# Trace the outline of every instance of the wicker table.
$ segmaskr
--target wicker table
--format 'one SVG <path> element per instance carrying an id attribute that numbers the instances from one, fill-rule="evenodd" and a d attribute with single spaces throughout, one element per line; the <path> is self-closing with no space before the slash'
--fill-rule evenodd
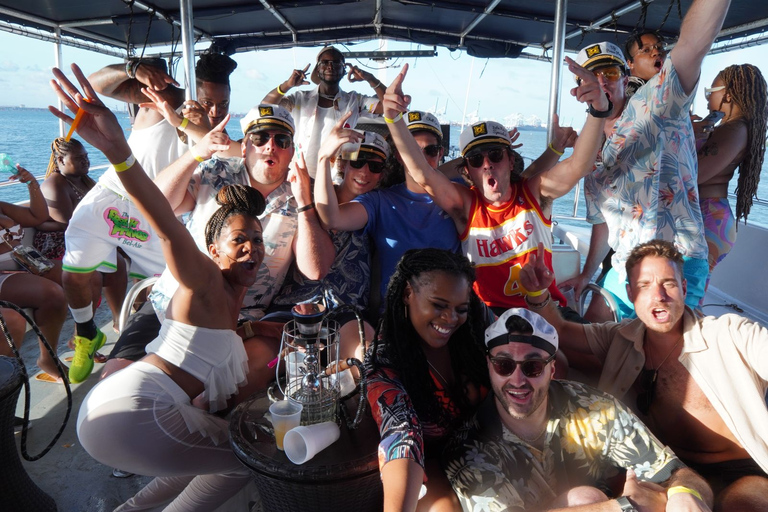
<path id="1" fill-rule="evenodd" d="M 338 512 L 342 510 L 377 511 L 382 509 L 383 493 L 378 469 L 377 452 L 379 437 L 378 427 L 370 416 L 365 417 L 357 430 L 351 430 L 342 424 L 340 439 L 303 465 L 295 465 L 276 446 L 271 423 L 264 416 L 270 405 L 266 392 L 260 392 L 238 406 L 233 413 L 230 422 L 231 443 L 237 456 L 254 474 L 264 509 L 271 512 L 284 511 L 321 511 Z M 352 398 L 346 406 L 350 415 L 354 415 L 356 400 Z"/>

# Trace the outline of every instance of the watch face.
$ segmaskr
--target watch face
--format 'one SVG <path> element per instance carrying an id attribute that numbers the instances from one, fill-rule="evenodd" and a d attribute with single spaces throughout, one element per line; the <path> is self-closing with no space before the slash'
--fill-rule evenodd
<path id="1" fill-rule="evenodd" d="M 617 502 L 620 506 L 623 512 L 637 512 L 637 510 L 629 500 L 627 497 L 622 496 L 616 499 Z"/>

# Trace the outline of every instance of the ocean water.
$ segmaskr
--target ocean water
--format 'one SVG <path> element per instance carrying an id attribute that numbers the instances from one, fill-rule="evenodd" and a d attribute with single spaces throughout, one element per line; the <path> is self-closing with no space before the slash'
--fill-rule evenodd
<path id="1" fill-rule="evenodd" d="M 50 146 L 53 139 L 59 135 L 58 120 L 46 110 L 36 109 L 0 109 L 0 153 L 6 153 L 36 176 L 43 177 L 50 157 Z M 526 165 L 539 156 L 547 146 L 546 131 L 521 130 L 518 142 L 524 144 L 518 151 L 526 160 Z M 28 199 L 26 188 L 15 184 L 6 187 L 7 176 L 0 176 L 0 201 L 16 202 Z M 90 174 L 96 179 L 103 173 L 108 163 L 105 157 L 98 151 L 86 144 L 93 169 Z M 555 215 L 569 216 L 573 214 L 573 190 L 563 197 L 555 201 L 553 208 Z M 750 223 L 768 227 L 768 207 L 755 204 L 749 217 Z M 763 167 L 762 177 L 757 196 L 768 200 L 768 160 Z M 228 129 L 233 138 L 241 139 L 242 135 L 238 122 L 230 122 Z M 130 132 L 130 121 L 127 114 L 119 113 L 118 118 L 127 136 Z M 451 145 L 458 145 L 460 128 L 453 126 L 451 130 Z M 585 216 L 585 206 L 582 193 L 576 216 Z M 730 183 L 730 191 L 735 192 L 736 179 Z"/>

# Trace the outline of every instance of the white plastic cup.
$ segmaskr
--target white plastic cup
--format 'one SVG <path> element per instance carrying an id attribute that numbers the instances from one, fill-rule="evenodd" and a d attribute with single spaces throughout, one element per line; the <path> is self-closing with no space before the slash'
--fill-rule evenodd
<path id="1" fill-rule="evenodd" d="M 344 397 L 350 394 L 354 389 L 356 385 L 352 374 L 350 369 L 346 369 L 341 372 L 332 374 L 330 376 L 330 385 L 336 385 L 336 381 L 339 380 L 340 396 Z"/>
<path id="2" fill-rule="evenodd" d="M 356 132 L 361 135 L 361 140 L 357 142 L 349 142 L 342 144 L 341 149 L 341 158 L 345 160 L 349 160 L 356 161 L 358 157 L 362 141 L 362 136 L 364 136 L 364 131 L 360 130 L 352 130 Z"/>
<path id="3" fill-rule="evenodd" d="M 301 413 L 303 408 L 302 404 L 288 400 L 284 400 L 270 404 L 269 411 L 271 416 L 277 448 L 284 451 L 284 439 L 288 431 L 299 426 L 301 418 Z"/>
<path id="4" fill-rule="evenodd" d="M 284 448 L 286 456 L 295 464 L 300 465 L 312 459 L 315 455 L 335 442 L 340 436 L 340 427 L 334 422 L 324 422 L 316 424 L 304 426 L 297 426 L 286 433 L 284 443 Z"/>

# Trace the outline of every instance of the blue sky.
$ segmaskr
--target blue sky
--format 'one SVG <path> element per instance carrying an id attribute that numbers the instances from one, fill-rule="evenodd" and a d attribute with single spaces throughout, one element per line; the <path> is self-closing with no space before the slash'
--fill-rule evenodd
<path id="1" fill-rule="evenodd" d="M 357 64 L 372 72 L 387 84 L 391 81 L 403 63 L 408 62 L 411 66 L 403 89 L 414 97 L 414 109 L 447 108 L 446 118 L 461 121 L 463 113 L 479 109 L 479 117 L 501 119 L 516 112 L 528 116 L 535 115 L 543 119 L 547 116 L 550 67 L 548 63 L 524 59 L 475 59 L 462 52 L 438 48 L 438 56 L 433 58 L 401 59 L 394 63 L 397 67 L 376 70 L 383 65 L 366 59 Z M 44 107 L 56 100 L 48 84 L 54 60 L 54 44 L 0 31 L 0 48 L 4 49 L 0 61 L 0 105 Z M 232 77 L 232 111 L 245 113 L 276 85 L 287 79 L 294 67 L 302 68 L 316 59 L 317 47 L 242 53 L 233 56 L 239 65 Z M 758 66 L 768 77 L 768 60 L 766 46 L 708 56 L 702 70 L 702 79 L 695 106 L 696 113 L 706 113 L 702 87 L 710 84 L 720 69 L 734 63 L 751 63 Z M 112 57 L 65 46 L 63 50 L 64 67 L 75 61 L 88 73 L 120 60 Z M 573 83 L 569 72 L 564 68 L 560 116 L 562 123 L 581 127 L 585 108 L 568 95 Z M 371 93 L 367 85 L 351 84 L 345 80 L 341 88 Z M 353 49 L 370 50 L 380 47 L 380 41 L 353 46 Z M 417 48 L 405 43 L 391 42 L 388 49 Z M 184 80 L 181 70 L 175 78 Z M 116 101 L 110 107 L 121 108 Z"/>

